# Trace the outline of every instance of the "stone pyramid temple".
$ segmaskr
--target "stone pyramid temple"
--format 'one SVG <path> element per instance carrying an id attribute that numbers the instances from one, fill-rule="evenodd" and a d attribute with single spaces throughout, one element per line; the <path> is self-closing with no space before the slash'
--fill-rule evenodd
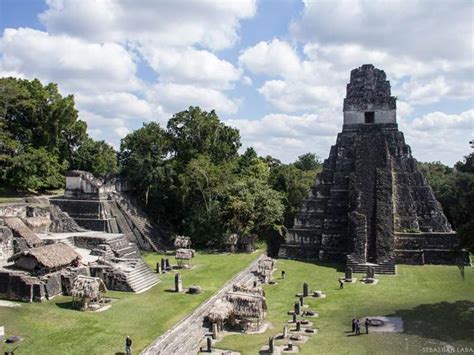
<path id="1" fill-rule="evenodd" d="M 363 272 L 371 265 L 377 273 L 396 274 L 395 263 L 422 264 L 469 264 L 468 254 L 460 248 L 459 239 L 448 222 L 438 201 L 411 154 L 411 149 L 405 142 L 403 133 L 399 131 L 396 118 L 396 98 L 391 95 L 391 87 L 384 71 L 377 69 L 372 65 L 364 65 L 352 71 L 343 108 L 344 122 L 342 132 L 338 134 L 336 144 L 331 147 L 329 156 L 324 162 L 323 167 L 295 219 L 293 229 L 289 230 L 285 242 L 280 248 L 279 257 L 344 262 L 356 272 Z"/>

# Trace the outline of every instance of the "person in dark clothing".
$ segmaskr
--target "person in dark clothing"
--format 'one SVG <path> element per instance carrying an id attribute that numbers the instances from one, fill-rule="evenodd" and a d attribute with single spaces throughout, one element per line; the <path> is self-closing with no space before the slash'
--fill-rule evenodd
<path id="1" fill-rule="evenodd" d="M 344 288 L 344 284 L 342 280 L 340 279 L 339 278 L 340 289 L 343 289 Z"/>
<path id="2" fill-rule="evenodd" d="M 281 273 L 281 279 L 285 279 L 285 274 L 286 274 L 284 270 L 282 270 Z"/>
<path id="3" fill-rule="evenodd" d="M 356 320 L 354 317 L 352 320 L 352 333 L 354 333 L 356 329 Z"/>
<path id="4" fill-rule="evenodd" d="M 126 338 L 125 349 L 126 355 L 131 355 L 132 353 L 132 341 L 130 337 L 131 336 L 127 336 Z"/>
<path id="5" fill-rule="evenodd" d="M 370 333 L 369 332 L 370 319 L 368 318 L 366 318 L 365 323 L 366 334 Z"/>

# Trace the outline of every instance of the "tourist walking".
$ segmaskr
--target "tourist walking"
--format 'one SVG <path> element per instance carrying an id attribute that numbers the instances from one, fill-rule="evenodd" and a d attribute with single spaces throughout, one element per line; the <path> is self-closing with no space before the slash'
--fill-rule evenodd
<path id="1" fill-rule="evenodd" d="M 340 279 L 339 278 L 340 289 L 343 289 L 344 287 L 344 282 Z"/>
<path id="2" fill-rule="evenodd" d="M 125 351 L 126 355 L 131 355 L 132 353 L 132 341 L 130 337 L 131 336 L 127 336 L 126 338 L 125 347 Z"/>
<path id="3" fill-rule="evenodd" d="M 282 270 L 281 273 L 281 279 L 285 279 L 285 274 L 286 274 L 284 270 Z"/>
<path id="4" fill-rule="evenodd" d="M 370 333 L 369 332 L 370 319 L 368 318 L 366 318 L 365 323 L 366 334 Z"/>
<path id="5" fill-rule="evenodd" d="M 356 329 L 356 335 L 360 335 L 360 323 L 359 319 L 356 319 L 355 327 Z"/>
<path id="6" fill-rule="evenodd" d="M 352 333 L 354 333 L 356 329 L 356 320 L 354 317 L 352 320 Z"/>

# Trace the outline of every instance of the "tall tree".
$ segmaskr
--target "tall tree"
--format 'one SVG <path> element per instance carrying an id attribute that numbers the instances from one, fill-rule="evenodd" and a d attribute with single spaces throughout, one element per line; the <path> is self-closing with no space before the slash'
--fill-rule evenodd
<path id="1" fill-rule="evenodd" d="M 42 148 L 58 157 L 59 161 L 71 162 L 74 150 L 87 138 L 85 122 L 79 120 L 72 94 L 64 98 L 59 92 L 57 84 L 51 83 L 45 86 L 37 79 L 31 81 L 13 78 L 0 78 L 0 109 L 7 129 L 15 140 L 19 141 L 24 146 L 30 145 L 34 148 Z"/>
<path id="2" fill-rule="evenodd" d="M 171 145 L 172 151 L 179 161 L 186 163 L 198 155 L 209 155 L 212 161 L 216 163 L 224 161 L 236 157 L 241 144 L 239 131 L 222 123 L 214 110 L 209 112 L 203 111 L 198 107 L 191 107 L 188 110 L 177 113 L 168 121 L 167 127 Z"/>
<path id="3" fill-rule="evenodd" d="M 297 168 L 304 171 L 309 171 L 319 169 L 317 168 L 321 166 L 321 163 L 318 157 L 313 153 L 305 153 L 307 154 L 300 155 L 294 165 Z"/>
<path id="4" fill-rule="evenodd" d="M 9 163 L 9 167 L 6 173 L 5 179 L 10 186 L 19 189 L 42 190 L 61 187 L 63 184 L 63 172 L 65 168 L 64 164 L 59 163 L 57 157 L 49 153 L 43 148 L 36 149 L 32 147 L 28 147 L 25 151 L 13 157 Z"/>
<path id="5" fill-rule="evenodd" d="M 140 193 L 144 194 L 145 204 L 148 204 L 151 190 L 157 188 L 161 181 L 165 181 L 166 170 L 165 161 L 169 153 L 169 141 L 166 132 L 160 127 L 158 123 L 153 122 L 143 125 L 143 127 L 129 134 L 121 140 L 120 155 L 120 162 L 123 168 L 123 172 L 127 178 L 131 181 L 138 191 Z"/>
<path id="6" fill-rule="evenodd" d="M 73 162 L 72 164 L 75 169 L 84 170 L 90 172 L 95 176 L 101 176 L 103 177 L 110 174 L 116 174 L 118 171 L 117 158 L 117 154 L 111 145 L 110 145 L 104 141 L 95 141 L 88 137 L 73 154 Z"/>

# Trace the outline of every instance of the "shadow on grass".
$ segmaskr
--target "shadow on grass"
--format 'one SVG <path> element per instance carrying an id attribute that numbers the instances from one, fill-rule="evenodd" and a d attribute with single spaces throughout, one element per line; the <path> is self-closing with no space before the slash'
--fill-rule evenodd
<path id="1" fill-rule="evenodd" d="M 320 267 L 327 268 L 335 269 L 336 271 L 344 273 L 345 271 L 345 265 L 344 263 L 324 262 L 318 260 L 312 259 L 278 259 L 281 260 L 290 260 L 315 265 Z"/>
<path id="2" fill-rule="evenodd" d="M 442 302 L 434 304 L 424 304 L 408 310 L 399 310 L 388 316 L 401 317 L 404 323 L 404 333 L 408 334 L 417 335 L 425 338 L 436 339 L 446 342 L 453 341 L 474 341 L 474 301 L 463 300 L 452 303 L 446 302 Z"/>
<path id="3" fill-rule="evenodd" d="M 56 303 L 56 306 L 63 309 L 67 309 L 77 311 L 81 311 L 75 307 L 74 306 L 72 301 L 68 301 L 66 302 L 60 302 Z"/>

